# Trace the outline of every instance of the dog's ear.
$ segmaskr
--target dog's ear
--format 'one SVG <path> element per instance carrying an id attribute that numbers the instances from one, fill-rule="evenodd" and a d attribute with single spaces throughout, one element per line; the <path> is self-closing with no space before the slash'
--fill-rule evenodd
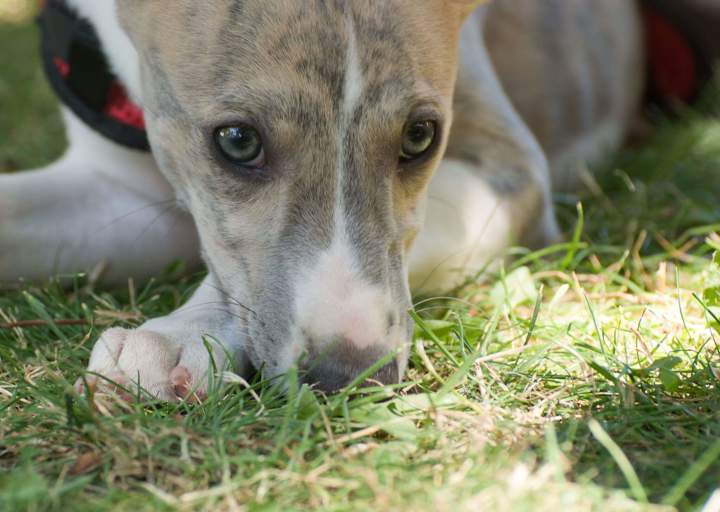
<path id="1" fill-rule="evenodd" d="M 483 5 L 490 3 L 493 0 L 446 0 L 447 3 L 456 8 L 459 9 L 461 14 L 463 18 L 467 16 L 471 13 L 477 8 Z"/>

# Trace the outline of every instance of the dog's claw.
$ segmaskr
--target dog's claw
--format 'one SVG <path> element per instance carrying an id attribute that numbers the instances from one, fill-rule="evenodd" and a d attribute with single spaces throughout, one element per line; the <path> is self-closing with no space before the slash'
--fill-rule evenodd
<path id="1" fill-rule="evenodd" d="M 192 392 L 192 376 L 187 368 L 183 366 L 177 366 L 172 371 L 170 375 L 170 381 L 177 396 L 183 398 L 188 397 L 186 396 Z"/>

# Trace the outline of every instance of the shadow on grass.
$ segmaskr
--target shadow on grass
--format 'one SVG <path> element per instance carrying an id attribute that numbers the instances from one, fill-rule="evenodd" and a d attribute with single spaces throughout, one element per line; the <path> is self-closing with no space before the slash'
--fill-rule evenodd
<path id="1" fill-rule="evenodd" d="M 627 385 L 618 383 L 597 394 L 597 399 L 590 408 L 591 415 L 598 420 L 607 433 L 627 457 L 635 470 L 650 501 L 675 505 L 682 509 L 691 509 L 702 505 L 719 484 L 720 466 L 720 455 L 717 451 L 717 444 L 720 437 L 720 383 L 709 367 L 699 367 L 692 371 L 682 374 L 680 387 L 674 393 L 668 393 L 663 386 L 638 383 Z M 628 487 L 628 483 L 620 470 L 617 462 L 595 438 L 584 420 L 570 420 L 557 425 L 558 437 L 573 462 L 573 472 L 577 480 L 590 479 L 603 486 L 618 488 Z M 715 451 L 707 460 L 702 459 L 713 446 Z"/>
<path id="2" fill-rule="evenodd" d="M 576 219 L 575 202 L 581 199 L 585 207 L 585 223 L 584 240 L 595 245 L 612 245 L 637 250 L 642 257 L 661 253 L 664 257 L 671 247 L 680 248 L 695 236 L 702 240 L 703 233 L 720 230 L 720 123 L 706 113 L 684 110 L 673 116 L 659 119 L 650 136 L 640 146 L 627 149 L 602 166 L 596 181 L 591 183 L 590 191 L 581 196 L 559 197 L 559 217 L 563 225 L 572 226 Z M 703 105 L 703 112 L 720 112 L 720 85 L 713 84 L 708 90 Z M 644 232 L 642 240 L 637 237 Z M 684 248 L 692 249 L 696 244 Z"/>

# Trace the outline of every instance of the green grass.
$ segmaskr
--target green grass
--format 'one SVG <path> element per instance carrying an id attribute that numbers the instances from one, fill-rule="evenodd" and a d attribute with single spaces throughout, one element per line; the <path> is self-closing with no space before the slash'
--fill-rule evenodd
<path id="1" fill-rule="evenodd" d="M 51 284 L 0 292 L 0 323 L 39 319 L 85 319 L 90 325 L 0 329 L 0 510 L 329 510 L 604 510 L 700 509 L 720 484 L 720 354 L 703 290 L 720 279 L 708 256 L 720 242 L 720 123 L 688 112 L 672 123 L 662 123 L 650 140 L 614 159 L 594 194 L 584 197 L 581 217 L 573 197 L 560 198 L 560 215 L 572 241 L 540 253 L 518 252 L 502 272 L 465 287 L 452 299 L 418 302 L 415 344 L 405 385 L 394 389 L 362 389 L 327 397 L 299 387 L 291 375 L 289 395 L 281 394 L 274 382 L 235 383 L 213 391 L 203 405 L 131 405 L 101 396 L 94 405 L 72 391 L 71 384 L 82 372 L 94 340 L 107 326 L 138 326 L 144 319 L 173 311 L 198 281 L 167 275 L 145 286 L 109 292 L 88 287 L 81 277 L 70 291 Z M 39 165 L 56 157 L 62 148 L 57 114 L 36 67 L 34 30 L 0 25 L 0 161 L 7 169 Z"/>
<path id="2" fill-rule="evenodd" d="M 0 173 L 15 169 L 24 169 L 37 167 L 44 164 L 60 155 L 66 143 L 62 125 L 55 100 L 51 95 L 42 70 L 38 63 L 39 41 L 35 30 L 30 30 L 26 27 L 0 24 L 0 38 L 2 50 L 0 57 L 0 97 L 3 101 L 0 105 Z"/>

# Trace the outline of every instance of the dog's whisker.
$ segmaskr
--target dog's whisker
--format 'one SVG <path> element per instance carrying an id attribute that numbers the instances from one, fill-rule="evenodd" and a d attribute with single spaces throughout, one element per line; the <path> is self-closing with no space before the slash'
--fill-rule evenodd
<path id="1" fill-rule="evenodd" d="M 210 283 L 205 283 L 202 285 L 210 286 L 218 292 L 224 295 L 226 299 L 228 299 L 235 305 L 245 310 L 253 315 L 259 319 L 259 315 L 253 309 L 239 301 L 239 300 L 235 298 L 223 289 L 217 286 Z"/>
<path id="2" fill-rule="evenodd" d="M 175 205 L 171 205 L 160 211 L 145 227 L 137 236 L 135 239 L 134 244 L 138 244 L 144 237 L 157 221 L 163 217 L 171 212 Z"/>
<path id="3" fill-rule="evenodd" d="M 120 222 L 138 214 L 143 213 L 147 210 L 169 205 L 173 206 L 177 206 L 178 203 L 176 199 L 168 199 L 170 200 L 159 201 L 154 203 L 150 203 L 140 208 L 131 211 L 121 216 L 115 218 L 107 224 L 100 226 L 95 233 L 101 233 L 105 230 L 111 228 Z"/>

